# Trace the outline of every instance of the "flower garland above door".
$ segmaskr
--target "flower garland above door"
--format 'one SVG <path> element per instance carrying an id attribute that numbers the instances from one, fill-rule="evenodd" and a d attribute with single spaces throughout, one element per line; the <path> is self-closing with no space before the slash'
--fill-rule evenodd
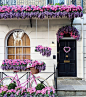
<path id="1" fill-rule="evenodd" d="M 78 31 L 75 27 L 72 26 L 72 27 L 68 25 L 61 27 L 56 34 L 57 36 L 57 40 L 59 43 L 59 39 L 63 38 L 65 35 L 65 34 L 69 34 L 70 36 L 71 37 L 72 37 L 77 40 L 79 40 L 80 35 Z"/>

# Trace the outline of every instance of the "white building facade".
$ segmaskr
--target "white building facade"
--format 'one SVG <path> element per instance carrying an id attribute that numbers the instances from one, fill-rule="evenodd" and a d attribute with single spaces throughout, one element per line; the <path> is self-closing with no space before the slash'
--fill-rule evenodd
<path id="1" fill-rule="evenodd" d="M 70 25 L 71 23 L 69 19 L 67 18 L 55 18 L 50 19 L 46 18 L 47 19 L 32 19 L 32 28 L 30 24 L 30 19 L 6 19 L 8 20 L 1 19 L 0 22 L 0 63 L 2 66 L 2 62 L 4 59 L 13 58 L 19 58 L 21 57 L 17 57 L 16 52 L 14 52 L 14 57 L 10 57 L 9 58 L 8 51 L 7 43 L 9 36 L 17 30 L 17 31 L 26 33 L 26 34 L 29 38 L 30 43 L 28 47 L 26 47 L 30 49 L 26 58 L 32 59 L 35 60 L 40 60 L 45 62 L 46 64 L 46 70 L 42 72 L 54 72 L 54 63 L 57 67 L 58 62 L 57 61 L 58 56 L 57 55 L 57 47 L 58 49 L 57 42 L 57 38 L 56 34 L 61 27 L 66 25 Z M 85 19 L 86 15 L 84 14 L 83 18 L 75 18 L 73 22 L 73 26 L 78 30 L 80 35 L 80 39 L 77 41 L 76 39 L 76 65 L 76 75 L 74 77 L 77 77 L 82 78 L 86 80 L 86 47 L 86 33 L 85 35 L 86 29 L 86 21 Z M 35 52 L 35 46 L 39 46 L 38 45 L 46 46 L 52 48 L 51 55 L 50 57 L 46 57 L 41 55 L 39 52 Z M 44 78 L 48 77 L 50 73 L 40 73 L 36 75 L 39 75 Z M 49 84 L 52 85 L 53 76 L 48 79 Z M 65 37 L 64 40 L 68 39 L 69 40 L 75 40 L 70 37 Z M 0 67 L 0 72 L 10 72 L 8 71 L 3 71 Z M 53 55 L 57 56 L 56 57 L 56 59 L 53 59 Z M 25 46 L 21 45 L 21 49 L 22 48 Z M 54 42 L 54 45 L 52 45 L 52 42 Z M 24 51 L 21 55 L 23 56 Z M 68 77 L 73 77 L 73 76 L 68 75 L 70 76 Z M 65 77 L 63 76 L 58 76 L 61 77 Z M 14 47 L 12 48 L 15 48 L 15 44 Z M 11 48 L 10 50 L 12 50 Z M 65 76 L 67 76 L 66 74 Z M 11 53 L 10 55 L 11 56 Z M 13 56 L 13 53 L 12 55 Z"/>

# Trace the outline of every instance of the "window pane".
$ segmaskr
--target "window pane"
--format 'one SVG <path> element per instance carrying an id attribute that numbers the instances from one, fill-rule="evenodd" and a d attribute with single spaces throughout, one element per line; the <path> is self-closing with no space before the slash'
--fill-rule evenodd
<path id="1" fill-rule="evenodd" d="M 27 34 L 24 33 L 22 37 L 22 45 L 25 46 L 30 46 L 30 40 Z"/>
<path id="2" fill-rule="evenodd" d="M 18 55 L 17 54 L 16 59 L 23 59 L 22 56 L 23 55 Z"/>
<path id="3" fill-rule="evenodd" d="M 23 55 L 23 59 L 30 59 L 30 55 Z"/>
<path id="4" fill-rule="evenodd" d="M 8 37 L 7 42 L 7 46 L 13 46 L 11 47 L 7 47 L 7 55 L 8 59 L 15 59 L 15 55 L 16 57 L 16 59 L 24 59 L 22 58 L 26 59 L 30 59 L 30 55 L 27 54 L 30 54 L 30 47 L 25 47 L 26 46 L 30 46 L 30 41 L 29 37 L 24 31 L 20 30 L 13 30 L 9 36 Z M 17 47 L 14 46 L 19 46 Z M 24 47 L 22 47 L 23 45 Z M 16 48 L 16 49 L 15 50 L 15 48 Z M 14 55 L 13 56 L 13 54 L 14 54 Z"/>
<path id="5" fill-rule="evenodd" d="M 18 40 L 14 40 L 16 41 L 15 46 L 22 46 L 21 40 L 17 39 Z"/>
<path id="6" fill-rule="evenodd" d="M 22 48 L 18 47 L 16 49 L 16 54 L 22 54 Z"/>
<path id="7" fill-rule="evenodd" d="M 30 40 L 27 34 L 26 36 L 26 46 L 30 46 Z"/>
<path id="8" fill-rule="evenodd" d="M 24 47 L 23 50 L 23 54 L 30 54 L 30 48 L 28 47 Z"/>
<path id="9" fill-rule="evenodd" d="M 13 34 L 11 34 L 8 39 L 7 42 L 7 46 L 14 46 L 14 41 Z"/>
<path id="10" fill-rule="evenodd" d="M 15 54 L 15 47 L 9 47 L 8 50 L 8 54 Z"/>
<path id="11" fill-rule="evenodd" d="M 8 59 L 15 59 L 15 55 L 8 55 Z"/>

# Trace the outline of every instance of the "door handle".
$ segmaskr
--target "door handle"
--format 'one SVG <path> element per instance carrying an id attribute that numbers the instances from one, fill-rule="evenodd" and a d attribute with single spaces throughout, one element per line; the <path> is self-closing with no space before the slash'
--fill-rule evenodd
<path id="1" fill-rule="evenodd" d="M 70 60 L 64 60 L 64 63 L 70 63 Z"/>

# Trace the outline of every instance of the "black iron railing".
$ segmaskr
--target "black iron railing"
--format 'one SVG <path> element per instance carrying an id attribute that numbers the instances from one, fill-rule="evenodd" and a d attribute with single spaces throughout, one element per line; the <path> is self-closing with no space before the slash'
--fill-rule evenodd
<path id="1" fill-rule="evenodd" d="M 49 74 L 49 75 L 46 79 L 45 77 L 43 81 L 38 80 L 42 83 L 43 83 L 49 79 L 50 77 L 54 75 L 54 83 L 53 84 L 55 85 L 53 85 L 56 91 L 57 91 L 57 68 L 55 66 L 54 64 L 54 72 L 39 72 L 45 74 Z M 20 72 L 18 73 L 22 73 L 20 74 L 25 73 L 19 78 L 19 82 L 24 76 L 25 78 L 25 75 L 27 80 L 30 74 L 30 72 Z M 10 76 L 13 72 L 0 72 L 0 79 L 6 76 L 8 76 L 8 74 L 6 73 L 10 73 Z M 29 82 L 27 85 L 27 89 L 30 85 L 30 84 Z M 12 80 L 11 78 L 10 80 Z M 1 83 L 0 85 L 2 85 Z"/>

